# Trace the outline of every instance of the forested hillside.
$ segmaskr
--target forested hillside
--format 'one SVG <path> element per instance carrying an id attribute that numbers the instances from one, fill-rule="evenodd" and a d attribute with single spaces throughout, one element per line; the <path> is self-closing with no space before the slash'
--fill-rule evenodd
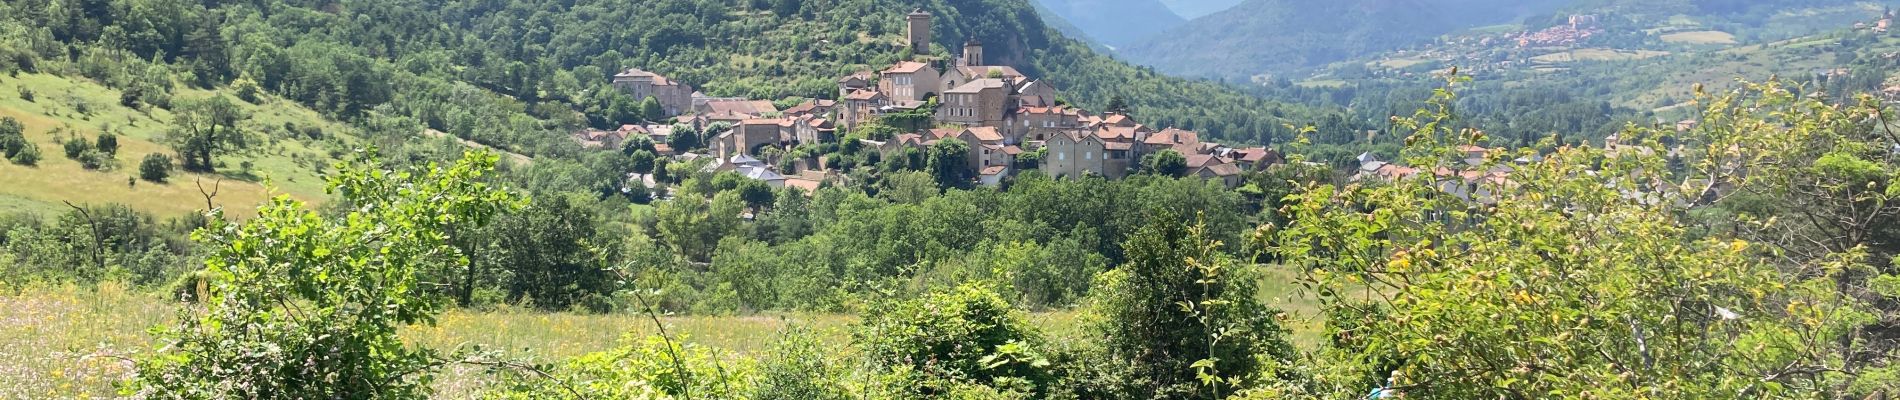
<path id="1" fill-rule="evenodd" d="M 902 14 L 919 5 L 938 14 L 935 36 L 940 45 L 959 45 L 969 37 L 990 44 L 990 57 L 1056 84 L 1068 101 L 1098 109 L 1119 97 L 1152 124 L 1203 130 L 1216 137 L 1248 142 L 1289 121 L 1278 117 L 1299 112 L 1213 85 L 1166 77 L 1098 55 L 1081 42 L 1063 38 L 1043 24 L 1025 0 L 934 0 L 921 3 L 880 0 L 825 2 L 750 0 L 660 0 L 631 7 L 621 3 L 587 0 L 487 2 L 359 1 L 322 2 L 286 1 L 231 3 L 209 8 L 190 2 L 62 2 L 23 0 L 6 3 L 10 30 L 4 48 L 12 68 L 32 69 L 34 59 L 59 57 L 61 49 L 76 47 L 122 49 L 141 59 L 156 56 L 193 65 L 194 84 L 217 84 L 241 77 L 256 81 L 261 87 L 348 121 L 371 115 L 407 117 L 427 127 L 529 155 L 549 151 L 557 132 L 591 123 L 573 112 L 609 108 L 608 76 L 624 67 L 637 67 L 673 76 L 713 94 L 775 99 L 785 96 L 834 97 L 836 76 L 893 62 L 901 53 Z"/>
<path id="2" fill-rule="evenodd" d="M 1151 36 L 1148 40 L 1121 51 L 1131 60 L 1173 74 L 1243 80 L 1260 74 L 1286 73 L 1322 65 L 1360 55 L 1430 42 L 1438 35 L 1457 29 L 1505 22 L 1561 2 L 1556 0 L 1524 1 L 1476 0 L 1356 0 L 1313 2 L 1281 0 L 1250 0 L 1235 7 L 1193 20 L 1177 28 Z"/>

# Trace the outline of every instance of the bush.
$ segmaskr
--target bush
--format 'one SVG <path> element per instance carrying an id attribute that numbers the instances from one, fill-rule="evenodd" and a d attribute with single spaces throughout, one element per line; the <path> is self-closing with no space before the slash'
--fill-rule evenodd
<path id="1" fill-rule="evenodd" d="M 94 170 L 105 169 L 111 165 L 111 158 L 96 150 L 88 149 L 81 153 L 79 157 L 75 158 L 85 169 Z"/>
<path id="2" fill-rule="evenodd" d="M 489 396 L 495 399 L 563 399 L 583 398 L 602 399 L 666 399 L 675 398 L 720 399 L 744 398 L 743 394 L 751 391 L 751 366 L 743 362 L 725 362 L 713 348 L 652 335 L 616 349 L 584 355 L 569 361 L 553 374 L 559 379 L 522 378 L 509 390 Z"/>
<path id="3" fill-rule="evenodd" d="M 116 157 L 116 153 L 119 147 L 116 136 L 111 133 L 101 133 L 96 140 L 95 149 L 109 158 Z"/>
<path id="4" fill-rule="evenodd" d="M 168 178 L 172 168 L 172 159 L 168 156 L 158 153 L 151 153 L 146 156 L 140 164 L 140 178 L 148 181 L 162 183 Z"/>
<path id="5" fill-rule="evenodd" d="M 29 88 L 23 86 L 19 88 L 19 97 L 23 100 L 29 102 L 33 102 L 36 100 L 36 96 L 34 92 Z"/>
<path id="6" fill-rule="evenodd" d="M 30 166 L 35 166 L 41 158 L 40 150 L 37 145 L 30 143 L 24 143 L 20 149 L 8 158 L 17 165 Z"/>
<path id="7" fill-rule="evenodd" d="M 81 137 L 74 136 L 63 143 L 64 153 L 67 158 L 76 160 L 80 159 L 83 154 L 92 149 L 92 144 Z"/>
<path id="8" fill-rule="evenodd" d="M 910 370 L 922 375 L 909 380 L 923 386 L 910 391 L 927 397 L 947 394 L 958 383 L 1011 387 L 1027 386 L 1042 391 L 1052 380 L 1041 334 L 1030 325 L 1025 316 L 992 290 L 976 285 L 964 285 L 946 292 L 934 293 L 919 299 L 871 309 L 855 336 L 873 363 L 889 370 Z"/>

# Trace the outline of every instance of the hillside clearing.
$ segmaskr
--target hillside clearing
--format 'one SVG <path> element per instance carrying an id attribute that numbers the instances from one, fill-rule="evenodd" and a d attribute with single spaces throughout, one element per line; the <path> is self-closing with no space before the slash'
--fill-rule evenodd
<path id="1" fill-rule="evenodd" d="M 1661 39 L 1666 42 L 1673 43 L 1705 45 L 1721 45 L 1738 44 L 1734 35 L 1725 32 L 1717 31 L 1690 31 L 1671 33 L 1662 35 Z"/>
<path id="2" fill-rule="evenodd" d="M 355 138 L 342 134 L 349 129 L 286 101 L 264 98 L 265 105 L 234 101 L 251 118 L 242 127 L 253 136 L 251 149 L 217 157 L 223 165 L 217 175 L 175 171 L 166 184 L 136 180 L 138 162 L 150 153 L 176 156 L 170 145 L 164 143 L 172 113 L 162 108 L 135 109 L 119 105 L 119 91 L 86 80 L 42 74 L 20 74 L 15 77 L 0 76 L 0 116 L 18 118 L 25 126 L 25 137 L 40 148 L 43 155 L 38 166 L 28 167 L 0 162 L 0 212 L 64 210 L 64 201 L 79 204 L 119 203 L 164 217 L 203 210 L 206 202 L 197 185 L 202 181 L 206 191 L 216 190 L 215 204 L 238 216 L 251 215 L 253 206 L 276 194 L 287 194 L 302 201 L 321 202 L 324 197 L 321 170 Z M 90 141 L 106 131 L 119 136 L 120 149 L 113 168 L 89 170 L 61 154 L 61 143 L 74 135 Z M 174 90 L 173 99 L 203 98 L 221 93 L 180 87 Z M 19 94 L 23 90 L 34 94 L 30 101 Z M 314 134 L 323 138 L 314 140 L 307 136 Z"/>

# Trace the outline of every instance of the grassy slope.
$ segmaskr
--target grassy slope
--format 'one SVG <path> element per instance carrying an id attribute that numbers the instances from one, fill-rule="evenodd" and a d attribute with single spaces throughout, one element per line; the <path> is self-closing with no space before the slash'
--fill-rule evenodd
<path id="1" fill-rule="evenodd" d="M 272 193 L 265 184 L 266 179 L 276 191 L 306 201 L 321 201 L 324 183 L 309 163 L 296 163 L 295 158 L 326 160 L 331 158 L 309 141 L 287 139 L 282 127 L 288 122 L 301 126 L 317 126 L 327 133 L 345 132 L 343 125 L 327 121 L 314 112 L 286 101 L 266 100 L 264 106 L 235 101 L 253 118 L 243 127 L 264 142 L 243 153 L 218 158 L 227 164 L 219 176 L 178 172 L 165 184 L 142 181 L 127 184 L 137 173 L 138 163 L 149 153 L 175 154 L 162 138 L 172 113 L 154 107 L 149 113 L 118 105 L 119 92 L 88 80 L 41 74 L 21 74 L 15 77 L 0 76 L 0 116 L 14 117 L 26 124 L 26 137 L 40 147 L 43 158 L 36 168 L 0 162 L 0 212 L 64 210 L 63 200 L 77 204 L 120 203 L 164 217 L 203 209 L 204 200 L 195 182 L 202 179 L 208 188 L 223 177 L 215 202 L 236 215 L 247 215 Z M 65 158 L 60 143 L 75 132 L 89 140 L 108 130 L 121 136 L 116 168 L 103 171 L 84 170 L 76 161 Z M 178 99 L 207 97 L 214 92 L 180 87 L 173 96 Z M 35 99 L 29 102 L 17 94 L 23 86 L 33 92 Z M 244 160 L 254 163 L 250 171 L 241 171 Z M 90 112 L 83 114 L 76 110 L 80 103 Z"/>
<path id="2" fill-rule="evenodd" d="M 0 383 L 0 398 L 63 398 L 112 397 L 115 383 L 131 377 L 132 367 L 120 359 L 148 351 L 154 339 L 146 330 L 174 318 L 177 307 L 160 296 L 105 282 L 98 289 L 67 287 L 33 288 L 17 293 L 0 292 Z M 639 338 L 655 333 L 648 317 L 632 314 L 586 315 L 505 308 L 491 311 L 452 310 L 439 317 L 437 325 L 412 327 L 403 333 L 408 340 L 440 349 L 476 345 L 517 358 L 549 363 L 618 346 L 625 337 Z M 742 356 L 767 349 L 783 329 L 795 325 L 811 329 L 840 351 L 849 352 L 850 331 L 856 316 L 829 314 L 765 314 L 745 316 L 690 316 L 661 318 L 671 333 Z M 1320 343 L 1317 304 L 1295 282 L 1295 271 L 1269 267 L 1262 278 L 1260 298 L 1290 314 L 1286 323 L 1297 346 L 1311 350 Z M 436 383 L 439 398 L 472 398 L 495 383 L 482 369 L 453 367 Z M 1031 313 L 1031 323 L 1057 339 L 1084 340 L 1086 320 L 1077 310 Z"/>

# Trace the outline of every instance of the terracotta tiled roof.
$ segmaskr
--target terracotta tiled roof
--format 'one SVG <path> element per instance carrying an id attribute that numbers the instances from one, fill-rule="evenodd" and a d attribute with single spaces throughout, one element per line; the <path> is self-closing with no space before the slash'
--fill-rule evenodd
<path id="1" fill-rule="evenodd" d="M 1002 89 L 1006 87 L 1006 83 L 999 79 L 975 79 L 948 91 L 944 93 L 951 93 L 970 94 L 979 93 L 983 90 L 990 89 Z"/>
<path id="2" fill-rule="evenodd" d="M 1097 131 L 1096 134 L 1105 140 L 1130 140 L 1134 139 L 1142 128 L 1138 126 L 1133 127 L 1111 126 L 1106 126 Z"/>
<path id="3" fill-rule="evenodd" d="M 1008 146 L 1003 146 L 1000 150 L 1004 153 L 1011 156 L 1018 155 L 1025 151 L 1020 147 L 1015 145 L 1010 145 Z"/>
<path id="4" fill-rule="evenodd" d="M 874 90 L 869 90 L 861 89 L 859 90 L 854 90 L 845 97 L 846 100 L 862 100 L 867 101 L 886 97 L 882 93 Z"/>
<path id="5" fill-rule="evenodd" d="M 1002 165 L 994 165 L 985 167 L 981 172 L 981 175 L 996 175 L 1004 173 L 1007 169 L 1007 167 Z"/>
<path id="6" fill-rule="evenodd" d="M 927 64 L 909 61 L 900 61 L 882 72 L 887 74 L 894 73 L 914 73 L 919 71 L 928 66 Z"/>
<path id="7" fill-rule="evenodd" d="M 971 133 L 980 141 L 985 142 L 999 142 L 1005 139 L 1003 136 L 995 127 L 982 126 L 980 127 L 974 127 L 964 130 Z"/>
<path id="8" fill-rule="evenodd" d="M 1196 154 L 1186 156 L 1186 163 L 1188 168 L 1202 168 L 1210 165 L 1225 164 L 1226 161 L 1212 155 Z"/>

